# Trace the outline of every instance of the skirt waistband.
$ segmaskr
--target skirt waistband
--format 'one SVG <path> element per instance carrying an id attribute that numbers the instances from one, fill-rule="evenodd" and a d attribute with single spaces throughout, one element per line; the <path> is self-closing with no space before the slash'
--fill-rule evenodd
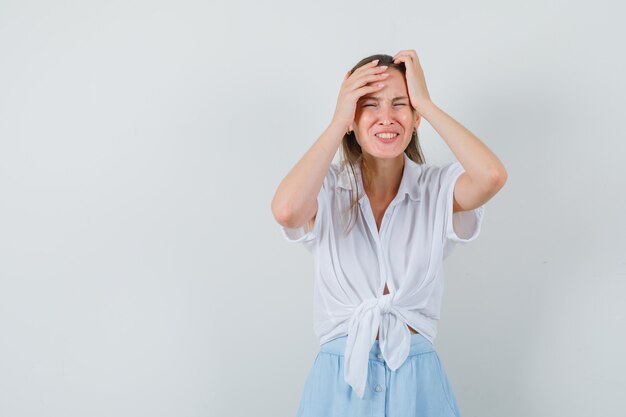
<path id="1" fill-rule="evenodd" d="M 431 342 L 419 333 L 411 335 L 409 356 L 431 352 L 435 350 Z M 324 352 L 341 356 L 344 356 L 345 348 L 347 339 L 347 335 L 330 340 L 320 346 L 320 352 Z M 383 361 L 379 341 L 375 340 L 370 350 L 369 357 L 370 360 Z"/>

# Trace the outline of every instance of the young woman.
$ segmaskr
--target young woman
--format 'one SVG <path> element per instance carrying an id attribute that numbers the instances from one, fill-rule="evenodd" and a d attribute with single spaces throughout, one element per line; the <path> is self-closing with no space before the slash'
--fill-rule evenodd
<path id="1" fill-rule="evenodd" d="M 486 202 L 501 189 L 507 178 L 506 170 L 498 158 L 481 141 L 432 102 L 416 52 L 404 49 L 394 56 L 376 55 L 365 58 L 346 74 L 341 87 L 334 115 L 328 127 L 280 183 L 272 202 L 272 211 L 287 241 L 302 243 L 315 257 L 314 326 L 321 347 L 305 384 L 298 412 L 299 417 L 358 417 L 375 416 L 398 417 L 460 416 L 454 394 L 432 343 L 436 335 L 443 288 L 442 262 L 456 243 L 470 242 L 479 235 Z M 418 142 L 417 129 L 423 116 L 444 140 L 458 160 L 442 167 L 426 164 Z M 341 145 L 343 158 L 338 166 L 331 162 Z"/>

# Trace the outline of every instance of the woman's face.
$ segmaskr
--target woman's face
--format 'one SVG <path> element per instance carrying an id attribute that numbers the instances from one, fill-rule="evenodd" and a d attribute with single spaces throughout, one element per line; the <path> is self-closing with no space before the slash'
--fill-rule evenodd
<path id="1" fill-rule="evenodd" d="M 381 89 L 360 98 L 357 103 L 353 128 L 356 138 L 364 154 L 377 158 L 393 158 L 402 154 L 410 142 L 414 129 L 418 126 L 421 119 L 418 113 L 413 110 L 408 95 L 405 79 L 402 73 L 393 67 L 386 70 L 389 75 L 385 80 L 373 82 L 367 85 L 375 85 L 382 82 L 386 85 Z M 388 134 L 380 137 L 384 133 Z"/>

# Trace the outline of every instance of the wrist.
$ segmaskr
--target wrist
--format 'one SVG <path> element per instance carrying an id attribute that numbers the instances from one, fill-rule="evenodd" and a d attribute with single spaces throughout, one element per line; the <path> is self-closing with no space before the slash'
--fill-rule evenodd
<path id="1" fill-rule="evenodd" d="M 422 100 L 416 108 L 416 111 L 422 116 L 423 116 L 431 110 L 438 107 L 430 100 Z"/>
<path id="2" fill-rule="evenodd" d="M 351 123 L 334 119 L 332 119 L 327 129 L 332 131 L 335 133 L 340 134 L 342 138 L 347 132 L 349 128 Z"/>

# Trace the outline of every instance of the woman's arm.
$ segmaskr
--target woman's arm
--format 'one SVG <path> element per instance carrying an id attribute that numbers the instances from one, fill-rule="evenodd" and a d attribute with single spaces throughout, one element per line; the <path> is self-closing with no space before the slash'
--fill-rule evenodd
<path id="1" fill-rule="evenodd" d="M 367 84 L 384 79 L 383 73 L 387 67 L 376 67 L 378 60 L 374 60 L 356 69 L 352 74 L 348 70 L 343 80 L 337 101 L 335 113 L 330 124 L 323 133 L 280 183 L 271 204 L 273 214 L 278 223 L 285 227 L 292 228 L 301 227 L 314 218 L 317 212 L 317 198 L 328 170 L 346 132 L 354 120 L 357 100 L 362 96 L 379 90 L 385 85 L 381 84 L 373 86 Z"/>
<path id="2" fill-rule="evenodd" d="M 507 178 L 507 173 L 503 165 L 494 153 L 473 134 L 432 102 L 426 84 L 424 74 L 415 50 L 405 50 L 397 53 L 394 57 L 394 62 L 405 62 L 407 86 L 411 103 L 421 116 L 425 118 L 444 140 L 463 167 L 465 171 L 456 181 L 454 193 L 454 212 L 474 209 L 484 204 L 503 187 Z"/>
<path id="3" fill-rule="evenodd" d="M 315 216 L 317 211 L 317 196 L 321 189 L 323 181 L 341 142 L 346 130 L 345 126 L 332 122 L 317 140 L 296 164 L 278 186 L 271 204 L 273 214 L 278 223 L 285 227 L 294 228 L 303 226 Z"/>
<path id="4" fill-rule="evenodd" d="M 447 144 L 463 167 L 465 171 L 457 180 L 454 193 L 454 211 L 470 210 L 481 206 L 494 196 L 504 185 L 507 179 L 507 173 L 503 165 L 494 153 L 473 134 L 432 102 L 423 102 L 419 110 L 420 114 L 428 121 Z"/>

